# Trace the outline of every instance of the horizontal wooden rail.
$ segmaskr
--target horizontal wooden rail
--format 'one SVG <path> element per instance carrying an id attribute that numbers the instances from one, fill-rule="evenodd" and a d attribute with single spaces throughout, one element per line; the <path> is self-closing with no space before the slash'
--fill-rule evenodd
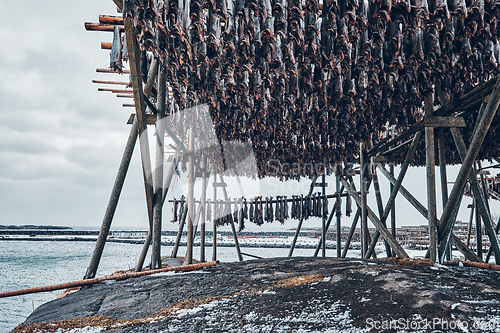
<path id="1" fill-rule="evenodd" d="M 22 289 L 13 291 L 9 291 L 0 293 L 0 298 L 4 298 L 9 297 L 34 293 L 46 292 L 90 285 L 104 281 L 113 280 L 120 281 L 128 278 L 144 276 L 165 272 L 184 272 L 196 270 L 207 267 L 211 267 L 217 264 L 217 260 L 212 262 L 208 262 L 190 265 L 170 267 L 160 269 L 137 272 L 133 272 L 106 276 L 98 278 L 75 281 L 60 284 L 38 287 Z"/>
<path id="2" fill-rule="evenodd" d="M 123 18 L 119 16 L 100 15 L 99 18 L 99 22 L 102 24 L 123 24 Z"/>
<path id="3" fill-rule="evenodd" d="M 92 80 L 92 83 L 103 84 L 123 85 L 127 85 L 131 84 L 129 82 L 117 81 L 108 81 L 96 80 Z"/>
<path id="4" fill-rule="evenodd" d="M 98 91 L 103 91 L 115 93 L 133 93 L 133 91 L 131 90 L 118 89 L 102 88 L 98 88 Z"/>
<path id="5" fill-rule="evenodd" d="M 451 266 L 457 266 L 461 263 L 466 267 L 472 267 L 500 271 L 500 265 L 481 262 L 463 261 L 454 260 L 452 261 L 446 261 L 445 260 L 444 265 Z"/>
<path id="6" fill-rule="evenodd" d="M 95 70 L 97 71 L 95 72 L 100 73 L 108 73 L 125 74 L 130 74 L 130 70 L 122 70 L 122 73 L 118 72 L 119 71 L 114 71 L 110 69 L 101 69 L 99 68 Z"/>
<path id="7" fill-rule="evenodd" d="M 114 30 L 115 25 L 109 25 L 97 23 L 85 22 L 84 25 L 86 30 L 89 31 L 98 31 L 113 32 Z M 119 25 L 121 31 L 125 31 L 125 27 L 123 25 Z"/>
<path id="8" fill-rule="evenodd" d="M 101 49 L 111 50 L 112 46 L 112 43 L 110 42 L 101 42 Z"/>

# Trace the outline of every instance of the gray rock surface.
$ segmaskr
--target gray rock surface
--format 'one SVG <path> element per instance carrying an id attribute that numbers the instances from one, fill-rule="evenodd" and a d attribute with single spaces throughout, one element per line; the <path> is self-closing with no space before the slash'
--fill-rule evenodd
<path id="1" fill-rule="evenodd" d="M 338 259 L 334 258 L 303 258 L 297 257 L 247 261 L 242 263 L 219 264 L 211 268 L 188 273 L 162 274 L 94 285 L 41 306 L 28 317 L 24 325 L 97 315 L 119 319 L 113 327 L 103 325 L 111 332 L 288 332 L 294 331 L 311 332 L 321 331 L 336 332 L 380 331 L 376 325 L 394 325 L 383 331 L 413 330 L 412 324 L 443 331 L 462 331 L 455 326 L 461 324 L 470 332 L 487 330 L 477 329 L 479 324 L 489 323 L 500 330 L 500 272 L 473 268 L 448 267 L 415 261 Z"/>

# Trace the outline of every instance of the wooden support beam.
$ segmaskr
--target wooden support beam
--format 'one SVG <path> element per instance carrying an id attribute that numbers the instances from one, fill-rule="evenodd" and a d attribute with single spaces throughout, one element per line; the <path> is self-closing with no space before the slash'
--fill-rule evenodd
<path id="1" fill-rule="evenodd" d="M 123 11 L 123 4 L 122 0 L 114 0 L 112 1 L 116 4 L 117 8 L 121 11 L 119 12 Z"/>
<path id="2" fill-rule="evenodd" d="M 134 97 L 133 95 L 123 94 L 117 94 L 116 97 L 121 98 L 134 98 Z"/>
<path id="3" fill-rule="evenodd" d="M 361 242 L 362 252 L 361 250 L 362 257 L 365 257 L 368 249 L 368 223 L 367 196 L 367 185 L 366 187 L 367 180 L 367 176 L 368 168 L 366 162 L 366 158 L 365 154 L 364 143 L 360 141 L 360 153 L 359 157 L 360 163 L 360 179 L 361 195 L 359 204 L 361 208 Z"/>
<path id="4" fill-rule="evenodd" d="M 90 279 L 95 277 L 97 270 L 107 238 L 114 215 L 129 166 L 137 139 L 138 133 L 138 123 L 135 121 L 132 126 L 125 148 L 115 181 L 113 187 L 101 227 L 100 231 L 89 266 L 83 279 Z"/>
<path id="5" fill-rule="evenodd" d="M 179 225 L 179 227 L 174 246 L 171 256 L 172 258 L 176 258 L 178 253 L 178 249 L 180 245 L 182 235 L 187 215 L 188 208 L 186 204 L 184 204 Z"/>
<path id="6" fill-rule="evenodd" d="M 322 233 L 321 237 L 322 243 L 322 258 L 326 257 L 326 235 L 327 231 L 326 224 L 326 219 L 327 217 L 322 214 Z M 325 170 L 323 170 L 322 179 L 322 189 L 323 201 L 323 205 L 325 205 L 326 198 L 326 179 Z"/>
<path id="7" fill-rule="evenodd" d="M 374 185 L 374 188 L 379 216 L 379 217 L 384 224 L 386 225 L 386 220 L 387 218 L 384 219 L 384 210 L 383 206 L 382 199 L 378 177 L 376 169 L 372 176 Z M 388 258 L 392 257 L 392 251 L 388 243 L 384 242 L 386 250 L 386 253 Z"/>
<path id="8" fill-rule="evenodd" d="M 377 217 L 373 211 L 369 207 L 365 207 L 367 208 L 367 214 L 370 219 L 379 231 L 383 238 L 389 243 L 391 247 L 396 253 L 399 258 L 409 258 L 408 254 L 404 250 L 398 242 L 393 238 L 391 234 L 387 229 Z M 351 186 L 343 176 L 340 180 L 346 189 L 359 206 L 361 204 L 361 197 L 353 190 Z"/>
<path id="9" fill-rule="evenodd" d="M 396 225 L 396 202 L 394 202 L 392 206 L 390 214 L 391 214 L 391 232 L 394 238 L 397 239 L 397 235 L 396 234 L 397 230 Z M 390 169 L 390 173 L 393 177 L 395 173 L 394 167 L 394 163 L 390 163 L 389 167 Z M 392 193 L 394 189 L 394 185 L 390 182 L 390 192 Z M 394 252 L 392 252 L 392 256 L 395 256 Z"/>
<path id="10" fill-rule="evenodd" d="M 104 24 L 122 24 L 123 26 L 123 17 L 121 16 L 100 15 L 99 15 L 99 23 Z M 121 9 L 122 9 L 120 5 L 119 7 Z M 115 2 L 115 4 L 117 0 L 116 0 Z"/>
<path id="11" fill-rule="evenodd" d="M 117 81 L 110 81 L 96 80 L 92 80 L 92 83 L 101 84 L 105 84 L 122 85 L 129 85 L 129 82 Z M 132 93 L 132 90 L 130 90 L 130 93 Z"/>
<path id="12" fill-rule="evenodd" d="M 100 73 L 106 73 L 121 74 L 130 74 L 130 70 L 125 70 L 125 69 L 120 73 L 120 72 L 109 69 L 101 69 L 99 68 L 95 70 L 97 71 L 95 72 Z"/>
<path id="13" fill-rule="evenodd" d="M 429 247 L 430 259 L 435 262 L 437 258 L 436 249 L 437 251 L 437 219 L 436 194 L 435 171 L 435 150 L 434 129 L 429 123 L 434 124 L 438 122 L 436 120 L 445 117 L 433 117 L 433 97 L 431 93 L 424 97 L 425 112 L 426 116 L 424 117 L 425 133 L 426 161 L 427 198 L 428 207 L 429 237 Z"/>
<path id="14" fill-rule="evenodd" d="M 111 50 L 112 46 L 112 43 L 110 42 L 101 42 L 101 49 L 106 50 Z"/>
<path id="15" fill-rule="evenodd" d="M 290 257 L 294 254 L 293 253 L 297 239 L 300 233 L 300 231 L 304 218 L 304 216 L 301 216 L 301 219 L 300 219 L 298 224 L 296 230 L 289 252 L 288 257 Z M 317 177 L 318 176 L 314 176 L 312 180 L 308 194 L 308 196 L 310 196 L 314 189 L 314 185 L 316 181 Z"/>
<path id="16" fill-rule="evenodd" d="M 345 258 L 347 254 L 352 238 L 356 229 L 357 224 L 361 215 L 361 211 L 359 207 L 358 207 L 349 232 L 347 239 L 345 243 L 344 248 L 341 255 L 342 258 Z"/>
<path id="17" fill-rule="evenodd" d="M 483 191 L 478 184 L 476 173 L 471 167 L 468 178 L 475 199 L 476 213 L 476 226 L 477 238 L 476 242 L 478 246 L 478 256 L 482 259 L 482 240 L 479 234 L 481 231 L 481 221 L 479 215 L 483 220 L 485 229 L 489 237 L 492 248 L 495 255 L 496 263 L 500 263 L 500 243 L 493 227 L 493 224 L 487 203 L 487 199 Z M 450 130 L 451 132 L 460 156 L 463 162 L 465 161 L 467 150 L 462 134 L 459 129 L 455 128 Z"/>
<path id="18" fill-rule="evenodd" d="M 188 180 L 189 178 L 188 187 L 188 195 L 187 199 L 188 207 L 188 228 L 187 249 L 184 264 L 192 264 L 193 254 L 193 245 L 194 241 L 193 236 L 193 222 L 195 217 L 194 192 L 195 171 L 194 166 L 194 135 L 193 128 L 189 128 L 189 159 Z"/>
<path id="19" fill-rule="evenodd" d="M 230 223 L 233 236 L 235 243 L 236 248 L 239 261 L 241 262 L 243 261 L 243 257 L 242 257 L 238 239 L 236 230 L 234 224 L 234 222 L 232 222 Z M 224 198 L 226 200 L 228 200 L 228 197 L 226 187 L 222 187 Z M 220 179 L 221 183 L 225 183 L 224 179 L 222 175 L 223 174 L 219 174 Z"/>
<path id="20" fill-rule="evenodd" d="M 433 116 L 429 115 L 429 116 L 425 115 L 427 116 L 424 116 L 423 121 L 425 127 L 466 127 L 465 120 L 461 117 L 445 117 Z"/>
<path id="21" fill-rule="evenodd" d="M 340 212 L 339 214 L 336 214 L 336 247 L 337 257 L 340 258 L 341 256 L 341 224 L 342 220 Z M 336 191 L 339 195 L 336 200 L 341 200 L 340 195 L 344 190 L 340 183 L 340 174 L 338 174 L 338 170 L 336 170 Z M 341 205 L 341 201 L 337 204 Z M 330 225 L 327 225 L 327 231 L 329 226 Z M 332 208 L 332 215 L 334 210 Z M 331 215 L 329 220 L 330 222 L 331 220 Z M 325 214 L 326 210 L 324 210 Z"/>
<path id="22" fill-rule="evenodd" d="M 136 272 L 139 272 L 143 270 L 145 258 L 146 258 L 151 242 L 152 236 L 152 232 L 153 231 L 149 230 L 147 236 L 143 245 L 139 259 L 135 269 Z"/>
<path id="23" fill-rule="evenodd" d="M 110 25 L 98 23 L 85 22 L 84 25 L 86 30 L 89 31 L 96 31 L 113 32 L 114 28 L 115 25 Z M 125 30 L 125 26 L 121 25 L 119 25 L 120 30 L 123 31 Z"/>
<path id="24" fill-rule="evenodd" d="M 98 88 L 98 91 L 108 92 L 117 93 L 128 94 L 132 94 L 133 92 L 133 90 L 126 89 L 122 89 L 104 88 Z"/>
<path id="25" fill-rule="evenodd" d="M 156 116 L 153 114 L 146 114 L 145 117 L 145 123 L 148 125 L 154 125 L 156 121 Z M 135 114 L 131 114 L 131 115 L 127 121 L 127 124 L 132 124 L 135 118 Z"/>
<path id="26" fill-rule="evenodd" d="M 138 124 L 139 138 L 144 182 L 149 218 L 149 224 L 150 230 L 153 230 L 153 197 L 154 193 L 153 188 L 151 162 L 146 124 L 145 119 L 145 107 L 140 68 L 140 63 L 139 48 L 137 40 L 137 33 L 131 18 L 124 19 L 127 46 L 129 54 L 129 61 L 136 113 Z"/>
<path id="27" fill-rule="evenodd" d="M 158 76 L 158 93 L 157 108 L 155 128 L 156 132 L 155 139 L 155 144 L 156 148 L 155 157 L 154 186 L 153 226 L 153 240 L 151 264 L 151 269 L 157 269 L 162 267 L 161 258 L 161 238 L 162 222 L 164 167 L 164 136 L 163 119 L 165 116 L 166 94 L 166 77 L 165 72 L 161 72 Z"/>
<path id="28" fill-rule="evenodd" d="M 438 229 L 439 239 L 439 249 L 440 261 L 444 260 L 442 256 L 445 252 L 453 226 L 456 211 L 459 206 L 465 184 L 473 164 L 477 157 L 480 148 L 488 131 L 500 103 L 500 80 L 497 79 L 495 86 L 484 112 L 478 121 L 477 130 L 472 139 L 468 150 L 459 172 L 452 190 L 447 204 L 444 209 Z"/>
<path id="29" fill-rule="evenodd" d="M 201 198 L 202 212 L 201 219 L 202 219 L 201 223 L 200 256 L 200 261 L 205 263 L 205 239 L 206 235 L 205 235 L 206 205 L 206 195 L 208 179 L 209 178 L 208 169 L 207 156 L 203 155 L 202 158 L 202 194 Z"/>

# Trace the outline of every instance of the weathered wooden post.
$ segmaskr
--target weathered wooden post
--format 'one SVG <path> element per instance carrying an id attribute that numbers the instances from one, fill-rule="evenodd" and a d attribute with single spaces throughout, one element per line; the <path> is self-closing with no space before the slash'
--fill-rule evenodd
<path id="1" fill-rule="evenodd" d="M 366 165 L 364 149 L 364 143 L 360 141 L 360 152 L 359 156 L 360 162 L 360 177 L 361 199 L 360 205 L 361 207 L 361 254 L 364 258 L 368 249 L 368 229 L 367 206 L 367 201 L 366 176 Z"/>
<path id="2" fill-rule="evenodd" d="M 201 237 L 200 242 L 200 261 L 205 263 L 205 230 L 206 224 L 205 226 L 206 214 L 206 197 L 208 172 L 207 167 L 207 157 L 203 154 L 202 161 L 202 185 L 201 208 L 201 216 L 202 222 L 201 220 L 200 237 Z"/>
<path id="3" fill-rule="evenodd" d="M 327 217 L 323 213 L 322 215 L 322 237 L 321 235 L 322 241 L 322 257 L 326 257 L 326 235 L 327 237 L 326 231 L 327 233 L 326 226 L 326 221 Z M 323 204 L 324 206 L 326 202 L 326 182 L 325 171 L 323 167 L 322 180 L 322 185 L 321 183 L 322 188 Z"/>
<path id="4" fill-rule="evenodd" d="M 426 163 L 427 192 L 429 231 L 429 245 L 430 259 L 436 262 L 437 256 L 436 252 L 437 246 L 437 228 L 436 205 L 435 163 L 435 153 L 434 132 L 434 128 L 429 126 L 425 126 Z M 424 98 L 425 102 L 425 116 L 431 117 L 433 113 L 433 94 L 429 94 Z"/>
<path id="5" fill-rule="evenodd" d="M 213 191 L 213 195 L 214 209 L 212 209 L 212 213 L 213 221 L 212 219 L 213 229 L 213 248 L 212 261 L 216 261 L 217 259 L 217 227 L 215 223 L 216 218 L 215 213 L 215 205 L 217 201 L 217 189 L 216 185 L 217 181 L 217 175 L 214 170 Z"/>
<path id="6" fill-rule="evenodd" d="M 151 269 L 162 268 L 161 257 L 161 241 L 162 219 L 163 197 L 164 156 L 164 137 L 165 133 L 164 128 L 164 123 L 166 99 L 166 76 L 164 71 L 160 71 L 158 78 L 158 91 L 157 110 L 155 126 L 156 134 L 155 142 L 156 148 L 155 162 L 154 183 L 153 229 L 153 241 L 151 263 Z"/>
<path id="7" fill-rule="evenodd" d="M 341 223 L 342 219 L 340 213 L 336 213 L 336 247 L 337 257 L 340 258 L 341 256 Z M 336 200 L 340 200 L 340 196 L 343 190 L 343 188 L 341 189 L 340 181 L 340 177 L 339 170 L 336 170 L 336 192 L 338 196 Z M 332 215 L 333 213 L 334 209 L 333 211 L 332 209 Z M 335 206 L 332 208 L 335 209 Z"/>
<path id="8" fill-rule="evenodd" d="M 189 173 L 188 177 L 189 181 L 188 186 L 188 195 L 187 199 L 188 209 L 188 225 L 187 250 L 185 259 L 183 264 L 192 264 L 194 234 L 193 236 L 193 222 L 195 215 L 194 206 L 194 183 L 195 179 L 194 158 L 194 129 L 190 127 L 189 136 L 189 167 L 188 171 Z"/>

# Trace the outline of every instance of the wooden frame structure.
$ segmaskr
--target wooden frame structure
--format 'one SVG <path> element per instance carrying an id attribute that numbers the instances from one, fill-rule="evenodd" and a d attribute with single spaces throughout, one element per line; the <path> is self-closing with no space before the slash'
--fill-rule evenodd
<path id="1" fill-rule="evenodd" d="M 359 220 L 361 227 L 362 258 L 375 256 L 374 248 L 381 235 L 385 243 L 387 256 L 409 257 L 396 237 L 395 200 L 400 193 L 429 221 L 430 244 L 427 258 L 443 263 L 452 245 L 461 252 L 467 260 L 481 262 L 485 260 L 479 245 L 476 253 L 453 233 L 453 228 L 466 183 L 470 184 L 474 197 L 477 214 L 477 231 L 481 232 L 481 221 L 489 238 L 491 246 L 486 257 L 486 262 L 493 253 L 496 263 L 500 264 L 499 224 L 492 220 L 483 181 L 481 185 L 474 165 L 500 103 L 500 77 L 495 77 L 461 97 L 452 100 L 437 87 L 435 95 L 439 95 L 442 107 L 435 109 L 431 93 L 425 100 L 425 115 L 422 120 L 397 136 L 389 136 L 375 144 L 370 141 L 361 141 L 359 148 L 359 157 L 354 161 L 337 164 L 335 171 L 336 187 L 333 196 L 337 199 L 330 213 L 324 212 L 322 222 L 322 236 L 316 249 L 315 256 L 321 251 L 326 257 L 326 234 L 341 196 L 351 195 L 358 207 L 343 250 L 340 235 L 341 220 L 339 213 L 336 220 L 337 240 L 337 257 L 345 257 Z M 99 89 L 117 94 L 117 97 L 133 98 L 135 113 L 128 121 L 132 126 L 91 261 L 84 279 L 91 279 L 95 276 L 135 145 L 138 137 L 143 170 L 145 194 L 149 220 L 149 232 L 135 271 L 142 271 L 149 246 L 152 248 L 151 269 L 161 269 L 161 240 L 162 210 L 174 172 L 174 163 L 168 168 L 165 184 L 163 165 L 164 133 L 168 133 L 177 144 L 177 151 L 193 152 L 193 135 L 190 135 L 189 148 L 184 146 L 161 120 L 166 116 L 165 102 L 169 97 L 166 93 L 166 79 L 155 58 L 150 62 L 147 78 L 141 78 L 141 61 L 137 30 L 131 18 L 100 16 L 100 24 L 84 24 L 87 30 L 112 32 L 116 26 L 124 31 L 130 68 L 121 72 L 130 74 L 130 82 L 94 80 L 94 83 L 132 87 L 123 89 Z M 182 213 L 177 241 L 171 256 L 176 257 L 186 218 L 188 225 L 188 250 L 185 257 L 185 264 L 191 264 L 193 259 L 193 242 L 198 219 L 202 216 L 201 232 L 202 242 L 201 261 L 205 261 L 205 219 L 207 183 L 210 173 L 205 156 L 196 161 L 194 154 L 189 153 L 189 192 L 187 198 L 187 205 Z M 425 141 L 428 207 L 423 206 L 402 184 L 408 169 L 422 140 Z M 448 196 L 444 140 L 449 131 L 462 161 L 461 169 Z M 437 145 L 442 194 L 443 212 L 439 217 L 436 212 L 435 145 L 436 140 Z M 466 126 L 463 115 L 479 110 L 472 137 L 467 147 L 460 129 Z M 156 156 L 154 174 L 152 170 L 147 131 L 147 125 L 155 125 L 156 137 Z M 377 172 L 385 176 L 391 185 L 389 200 L 383 205 Z M 201 200 L 197 210 L 193 190 L 196 175 L 203 177 Z M 323 201 L 327 200 L 325 173 L 317 185 L 317 176 L 312 178 L 309 196 L 318 185 L 322 188 Z M 369 207 L 367 198 L 372 182 L 377 203 L 377 211 Z M 397 178 L 394 173 L 394 163 L 401 152 L 406 152 Z M 221 174 L 219 184 L 214 174 L 214 201 L 216 197 L 216 188 L 220 186 L 227 201 L 227 194 Z M 291 257 L 304 220 L 300 219 L 289 253 Z M 230 223 L 234 238 L 239 260 L 243 260 L 234 224 Z M 155 83 L 159 88 L 155 106 L 150 97 Z M 376 226 L 376 232 L 370 236 L 368 226 L 368 219 Z M 216 228 L 214 224 L 213 260 L 216 260 Z M 119 73 L 115 70 L 98 69 L 97 73 Z M 356 188 L 354 178 L 359 175 L 360 192 Z M 102 42 L 102 49 L 111 49 L 111 43 Z M 114 0 L 121 11 L 121 0 Z M 392 222 L 388 227 L 389 216 Z"/>

